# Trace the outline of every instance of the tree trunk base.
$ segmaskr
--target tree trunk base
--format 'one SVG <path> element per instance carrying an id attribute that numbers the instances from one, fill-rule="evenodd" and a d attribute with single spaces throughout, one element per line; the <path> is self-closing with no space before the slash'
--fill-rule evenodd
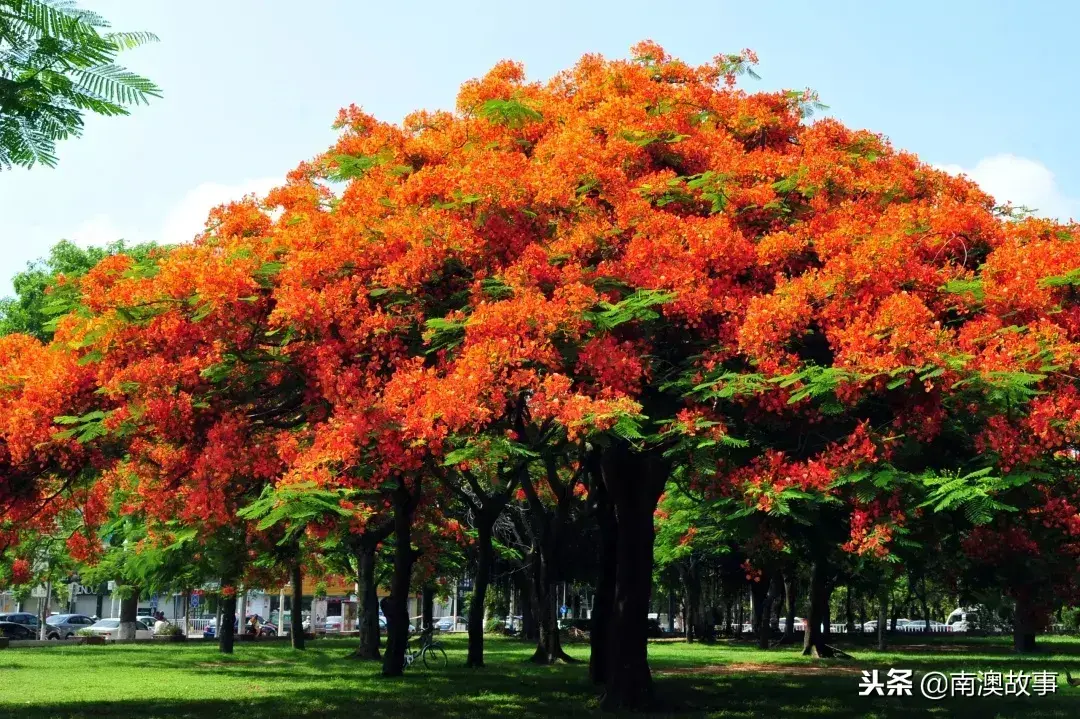
<path id="1" fill-rule="evenodd" d="M 1024 633 L 1019 635 L 1014 636 L 1014 652 L 1022 654 L 1030 654 L 1039 652 L 1036 645 L 1036 637 L 1035 633 Z"/>
<path id="2" fill-rule="evenodd" d="M 803 656 L 810 656 L 814 658 L 838 658 L 852 660 L 853 656 L 833 646 L 824 643 L 809 646 L 802 651 Z"/>
<path id="3" fill-rule="evenodd" d="M 666 706 L 658 700 L 653 691 L 651 682 L 644 687 L 640 687 L 629 691 L 618 692 L 610 690 L 604 692 L 601 696 L 599 702 L 600 709 L 605 712 L 645 712 L 674 711 L 676 707 Z"/>
<path id="4" fill-rule="evenodd" d="M 584 662 L 567 654 L 560 648 L 553 652 L 549 652 L 542 647 L 537 647 L 536 651 L 527 661 L 535 664 L 544 665 L 551 665 L 561 661 L 568 664 L 579 664 Z"/>

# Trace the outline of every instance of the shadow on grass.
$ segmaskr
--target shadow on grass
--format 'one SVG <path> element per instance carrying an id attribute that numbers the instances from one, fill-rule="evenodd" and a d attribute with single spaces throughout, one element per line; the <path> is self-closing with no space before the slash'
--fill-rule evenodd
<path id="1" fill-rule="evenodd" d="M 71 704 L 54 703 L 20 707 L 10 716 L 22 719 L 88 719 L 96 717 L 119 717 L 255 719 L 265 717 L 372 717 L 376 719 L 408 717 L 446 717 L 450 719 L 495 719 L 505 717 L 540 718 L 602 716 L 587 682 L 556 672 L 535 683 L 499 673 L 471 674 L 471 682 L 446 681 L 433 685 L 404 680 L 384 681 L 376 691 L 368 686 L 309 689 L 272 697 L 180 701 L 157 699 Z M 675 711 L 635 715 L 657 717 L 876 717 L 883 719 L 917 717 L 1034 717 L 1038 719 L 1064 719 L 1077 716 L 1080 692 L 1065 687 L 1056 695 L 1017 698 L 957 698 L 935 703 L 919 697 L 859 697 L 855 678 L 732 675 L 725 677 L 664 678 L 657 682 L 662 700 Z"/>
<path id="2" fill-rule="evenodd" d="M 485 719 L 613 716 L 599 713 L 596 689 L 588 682 L 586 666 L 537 666 L 524 661 L 532 648 L 517 641 L 486 641 L 488 666 L 481 670 L 464 669 L 464 638 L 445 638 L 451 666 L 444 670 L 412 669 L 402 678 L 388 680 L 379 677 L 380 663 L 345 660 L 355 644 L 348 640 L 315 641 L 305 653 L 268 645 L 246 645 L 229 658 L 206 647 L 108 647 L 28 653 L 0 669 L 0 719 L 83 719 L 115 717 L 158 719 L 339 717 Z M 857 662 L 807 662 L 794 647 L 764 652 L 723 642 L 714 646 L 663 644 L 650 646 L 658 695 L 667 711 L 635 716 L 683 718 L 712 717 L 872 717 L 890 719 L 952 716 L 964 718 L 1013 717 L 1060 719 L 1080 716 L 1080 689 L 1060 685 L 1056 694 L 1029 697 L 959 698 L 936 702 L 916 697 L 859 697 L 859 669 L 888 666 L 945 672 L 1012 669 L 1062 671 L 1066 666 L 1080 674 L 1071 645 L 1047 647 L 1063 656 L 1023 658 L 1002 654 L 994 643 L 969 645 L 967 657 L 938 652 L 935 648 L 895 647 L 883 655 L 861 650 Z M 62 688 L 66 671 L 91 664 L 100 690 L 80 700 L 78 686 L 38 694 L 33 701 L 19 701 L 21 682 L 42 682 Z M 137 698 L 101 701 L 115 681 L 142 687 Z M 575 655 L 587 658 L 587 648 L 573 648 Z"/>

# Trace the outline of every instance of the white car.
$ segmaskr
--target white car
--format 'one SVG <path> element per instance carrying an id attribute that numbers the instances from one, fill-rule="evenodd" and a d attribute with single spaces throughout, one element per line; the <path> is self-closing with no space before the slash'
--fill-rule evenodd
<path id="1" fill-rule="evenodd" d="M 328 616 L 326 619 L 324 624 L 326 633 L 341 633 L 343 626 L 343 616 Z"/>
<path id="2" fill-rule="evenodd" d="M 120 618 L 109 618 L 100 620 L 88 628 L 87 631 L 98 636 L 103 636 L 108 640 L 115 640 L 119 634 Z M 135 622 L 136 630 L 135 639 L 153 639 L 153 631 L 140 621 Z"/>

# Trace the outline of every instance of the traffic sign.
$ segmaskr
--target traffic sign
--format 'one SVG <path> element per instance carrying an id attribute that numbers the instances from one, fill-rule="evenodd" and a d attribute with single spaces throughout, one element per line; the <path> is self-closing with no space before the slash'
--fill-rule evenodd
<path id="1" fill-rule="evenodd" d="M 198 607 L 200 603 L 200 595 L 196 594 L 192 594 L 190 600 L 190 605 L 194 608 Z"/>

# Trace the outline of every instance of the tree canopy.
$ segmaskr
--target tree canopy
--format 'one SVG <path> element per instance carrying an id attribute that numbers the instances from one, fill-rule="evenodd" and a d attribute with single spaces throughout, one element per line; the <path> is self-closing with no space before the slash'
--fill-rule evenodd
<path id="1" fill-rule="evenodd" d="M 506 61 L 461 88 L 454 112 L 416 112 L 395 126 L 351 106 L 340 113 L 335 147 L 300 166 L 262 201 L 248 199 L 218 208 L 197 240 L 159 255 L 105 257 L 75 282 L 79 288 L 48 345 L 20 335 L 0 339 L 1 500 L 22 508 L 15 517 L 77 511 L 91 532 L 108 504 L 149 524 L 148 542 L 173 543 L 182 527 L 205 538 L 281 531 L 324 539 L 331 533 L 393 537 L 393 615 L 384 672 L 400 673 L 405 601 L 419 554 L 435 550 L 430 527 L 452 528 L 444 504 L 456 494 L 476 518 L 486 502 L 518 502 L 521 534 L 529 538 L 532 586 L 542 629 L 555 626 L 553 583 L 568 576 L 559 558 L 587 505 L 594 514 L 601 551 L 593 634 L 594 678 L 605 686 L 605 706 L 647 705 L 651 692 L 645 622 L 653 580 L 655 523 L 663 519 L 661 568 L 735 554 L 714 546 L 721 538 L 736 547 L 750 582 L 799 556 L 811 569 L 807 651 L 824 650 L 815 630 L 827 608 L 827 586 L 844 553 L 873 561 L 895 560 L 929 531 L 925 515 L 948 515 L 975 550 L 987 532 L 1029 555 L 1040 542 L 1061 554 L 1016 600 L 1032 605 L 1040 588 L 1073 586 L 1061 568 L 1078 556 L 1076 458 L 1080 427 L 1077 227 L 1013 215 L 968 180 L 934 169 L 875 134 L 810 116 L 819 105 L 810 91 L 748 93 L 735 85 L 756 60 L 748 50 L 694 68 L 643 42 L 628 61 L 587 56 L 546 83 L 528 82 L 520 65 Z M 553 662 L 561 650 L 542 633 L 537 658 Z M 709 521 L 694 524 L 695 507 L 706 507 Z M 1021 577 L 1001 578 L 1017 593 Z"/>

